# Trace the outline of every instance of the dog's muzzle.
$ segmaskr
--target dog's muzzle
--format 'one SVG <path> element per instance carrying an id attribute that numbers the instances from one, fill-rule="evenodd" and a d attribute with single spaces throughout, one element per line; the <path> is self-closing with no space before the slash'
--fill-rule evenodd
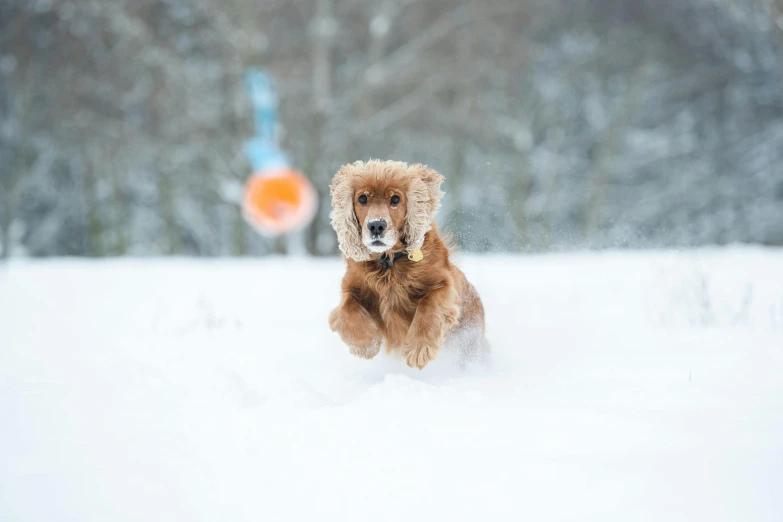
<path id="1" fill-rule="evenodd" d="M 396 241 L 396 234 L 390 233 L 387 221 L 380 218 L 375 218 L 366 222 L 363 240 L 365 246 L 373 252 L 384 252 L 394 245 Z"/>
<path id="2" fill-rule="evenodd" d="M 373 239 L 377 239 L 382 238 L 388 228 L 387 222 L 382 219 L 374 219 L 367 222 L 367 227 Z"/>

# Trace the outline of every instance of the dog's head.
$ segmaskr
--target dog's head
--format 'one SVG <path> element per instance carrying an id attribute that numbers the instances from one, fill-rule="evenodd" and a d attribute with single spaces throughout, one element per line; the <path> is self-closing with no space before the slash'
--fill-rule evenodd
<path id="1" fill-rule="evenodd" d="M 440 188 L 444 176 L 421 164 L 411 165 L 402 162 L 373 160 L 366 163 L 360 161 L 343 166 L 334 177 L 331 187 L 332 202 L 331 223 L 337 234 L 340 249 L 347 257 L 357 261 L 369 261 L 373 253 L 381 253 L 391 249 L 412 251 L 421 248 L 426 232 L 430 230 L 433 217 L 438 207 L 443 193 Z"/>

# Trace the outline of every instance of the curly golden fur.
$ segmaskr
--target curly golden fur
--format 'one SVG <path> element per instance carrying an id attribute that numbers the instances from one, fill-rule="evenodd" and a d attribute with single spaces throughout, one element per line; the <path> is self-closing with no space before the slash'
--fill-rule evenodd
<path id="1" fill-rule="evenodd" d="M 332 203 L 331 222 L 347 262 L 347 270 L 342 282 L 340 305 L 331 312 L 329 322 L 331 329 L 339 334 L 354 355 L 369 359 L 377 355 L 385 341 L 387 351 L 401 353 L 409 366 L 421 369 L 436 357 L 445 342 L 455 341 L 464 356 L 484 355 L 488 348 L 485 336 L 483 305 L 476 291 L 459 269 L 450 263 L 448 247 L 438 233 L 432 221 L 444 193 L 439 189 L 444 176 L 423 165 L 391 161 L 370 161 L 344 165 L 335 176 L 331 185 Z M 378 261 L 381 256 L 393 260 L 394 253 L 422 251 L 423 260 L 416 262 L 403 257 L 387 269 Z"/>

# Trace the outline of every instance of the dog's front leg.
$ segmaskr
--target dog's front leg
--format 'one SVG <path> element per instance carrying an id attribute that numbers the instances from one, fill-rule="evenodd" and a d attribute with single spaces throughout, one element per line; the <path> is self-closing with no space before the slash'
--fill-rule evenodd
<path id="1" fill-rule="evenodd" d="M 382 341 L 382 335 L 375 321 L 367 310 L 351 294 L 344 294 L 342 303 L 330 313 L 329 322 L 331 330 L 337 332 L 353 354 L 362 358 L 371 359 L 379 352 Z"/>
<path id="2" fill-rule="evenodd" d="M 421 369 L 430 361 L 435 358 L 442 345 L 447 327 L 458 323 L 459 316 L 458 295 L 452 283 L 446 282 L 445 284 L 429 292 L 419 303 L 405 341 L 403 351 L 407 364 L 411 367 Z"/>

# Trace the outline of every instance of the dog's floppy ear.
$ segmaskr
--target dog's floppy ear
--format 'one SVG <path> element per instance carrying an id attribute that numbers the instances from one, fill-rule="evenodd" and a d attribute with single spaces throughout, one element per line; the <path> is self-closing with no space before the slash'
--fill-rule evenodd
<path id="1" fill-rule="evenodd" d="M 370 259 L 370 253 L 361 240 L 361 231 L 353 209 L 354 185 L 355 180 L 360 176 L 364 166 L 363 162 L 359 161 L 352 164 L 342 166 L 333 179 L 330 188 L 332 200 L 332 210 L 330 214 L 331 224 L 337 235 L 339 247 L 345 256 L 356 261 L 366 261 Z"/>
<path id="2" fill-rule="evenodd" d="M 407 218 L 404 231 L 408 251 L 420 249 L 424 241 L 425 234 L 431 229 L 434 216 L 440 205 L 440 201 L 444 193 L 440 190 L 440 186 L 444 179 L 442 175 L 424 165 L 416 164 L 408 168 L 411 178 L 411 184 L 407 193 L 408 207 Z"/>

